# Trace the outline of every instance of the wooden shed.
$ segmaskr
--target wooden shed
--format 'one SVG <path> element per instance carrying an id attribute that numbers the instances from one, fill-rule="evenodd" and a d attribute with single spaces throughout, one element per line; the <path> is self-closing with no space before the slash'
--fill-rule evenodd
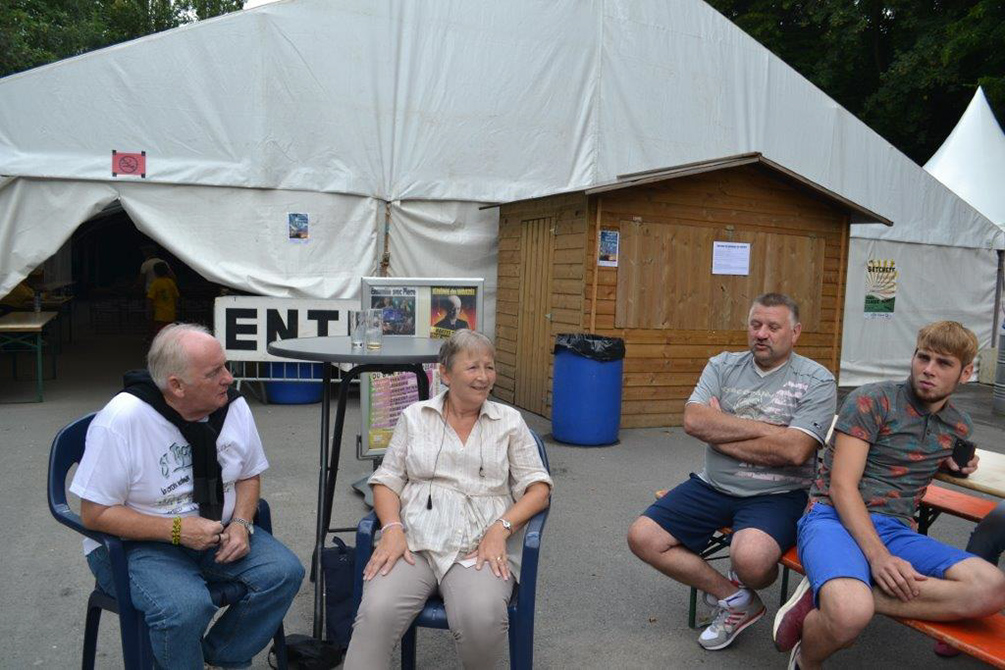
<path id="1" fill-rule="evenodd" d="M 747 349 L 746 320 L 751 299 L 766 291 L 787 293 L 799 302 L 803 329 L 796 350 L 839 374 L 849 233 L 851 223 L 892 222 L 757 154 L 753 153 L 621 177 L 615 183 L 501 205 L 496 320 L 497 373 L 496 397 L 550 418 L 554 335 L 564 332 L 585 332 L 624 338 L 626 347 L 621 427 L 681 425 L 684 405 L 709 357 L 723 350 L 741 351 Z M 616 267 L 598 265 L 600 231 L 608 242 L 619 239 Z"/>

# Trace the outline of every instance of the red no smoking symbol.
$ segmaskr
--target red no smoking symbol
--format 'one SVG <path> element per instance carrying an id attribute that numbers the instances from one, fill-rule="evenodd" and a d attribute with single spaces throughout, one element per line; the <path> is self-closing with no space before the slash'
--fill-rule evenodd
<path id="1" fill-rule="evenodd" d="M 112 150 L 112 165 L 111 170 L 113 178 L 122 175 L 139 176 L 144 179 L 146 175 L 146 162 L 145 151 L 137 153 L 125 153 Z"/>

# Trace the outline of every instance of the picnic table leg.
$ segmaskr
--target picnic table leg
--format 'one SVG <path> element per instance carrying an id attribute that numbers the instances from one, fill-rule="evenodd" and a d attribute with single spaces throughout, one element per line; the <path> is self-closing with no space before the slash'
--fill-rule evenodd
<path id="1" fill-rule="evenodd" d="M 691 629 L 696 629 L 696 617 L 697 595 L 697 589 L 691 586 L 690 590 L 689 603 L 688 624 Z"/>
<path id="2" fill-rule="evenodd" d="M 40 330 L 35 336 L 36 370 L 36 380 L 37 402 L 43 402 L 43 397 L 42 363 L 42 335 Z"/>
<path id="3" fill-rule="evenodd" d="M 918 532 L 923 535 L 927 535 L 931 526 L 940 515 L 941 511 L 931 508 L 922 507 L 919 508 L 918 515 Z"/>

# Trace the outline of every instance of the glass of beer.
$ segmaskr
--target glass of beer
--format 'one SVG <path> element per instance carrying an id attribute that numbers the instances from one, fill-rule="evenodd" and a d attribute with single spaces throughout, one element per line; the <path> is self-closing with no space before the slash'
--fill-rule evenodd
<path id="1" fill-rule="evenodd" d="M 366 311 L 366 334 L 365 336 L 367 349 L 374 350 L 380 349 L 382 345 L 383 329 L 383 314 L 381 309 L 371 309 Z"/>

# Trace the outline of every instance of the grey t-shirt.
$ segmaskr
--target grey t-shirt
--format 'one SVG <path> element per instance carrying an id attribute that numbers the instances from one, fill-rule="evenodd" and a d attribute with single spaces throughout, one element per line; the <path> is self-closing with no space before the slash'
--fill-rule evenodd
<path id="1" fill-rule="evenodd" d="M 761 373 L 750 352 L 736 353 L 724 352 L 709 360 L 688 402 L 708 404 L 712 397 L 717 398 L 723 411 L 741 417 L 799 429 L 813 437 L 822 445 L 836 410 L 836 385 L 833 375 L 824 367 L 812 360 L 793 353 L 785 363 L 766 374 Z M 815 456 L 800 466 L 769 467 L 742 462 L 706 446 L 705 468 L 699 475 L 703 480 L 722 492 L 738 496 L 762 495 L 809 488 L 813 477 L 816 460 Z"/>

